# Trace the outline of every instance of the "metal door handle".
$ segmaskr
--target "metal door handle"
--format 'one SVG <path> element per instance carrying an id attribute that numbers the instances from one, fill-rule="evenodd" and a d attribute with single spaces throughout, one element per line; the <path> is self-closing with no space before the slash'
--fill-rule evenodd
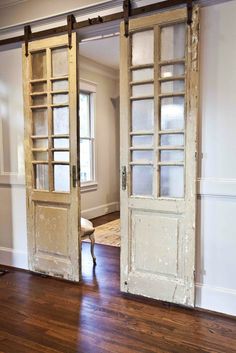
<path id="1" fill-rule="evenodd" d="M 126 166 L 122 166 L 122 190 L 126 190 L 127 184 L 127 173 Z"/>
<path id="2" fill-rule="evenodd" d="M 72 168 L 72 181 L 73 187 L 76 187 L 77 183 L 77 169 L 75 165 L 73 165 Z"/>

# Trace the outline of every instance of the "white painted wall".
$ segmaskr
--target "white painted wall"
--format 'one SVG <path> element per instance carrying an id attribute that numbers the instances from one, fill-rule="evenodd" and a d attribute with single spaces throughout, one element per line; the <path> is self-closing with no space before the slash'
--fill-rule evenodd
<path id="1" fill-rule="evenodd" d="M 204 157 L 200 163 L 199 174 L 198 223 L 197 272 L 197 305 L 204 308 L 236 315 L 236 278 L 235 274 L 236 262 L 235 250 L 236 246 L 236 140 L 236 110 L 235 106 L 236 100 L 236 23 L 235 19 L 236 7 L 236 0 L 218 5 L 202 8 L 201 13 L 201 107 L 200 113 L 201 126 L 200 130 L 201 140 L 199 144 Z"/>
<path id="2" fill-rule="evenodd" d="M 236 315 L 236 279 L 235 275 L 236 261 L 235 251 L 236 245 L 236 168 L 235 160 L 236 144 L 235 134 L 236 128 L 235 98 L 236 94 L 236 25 L 235 17 L 236 9 L 236 0 L 206 7 L 201 10 L 201 74 L 200 147 L 203 153 L 203 158 L 200 162 L 198 208 L 197 271 L 197 288 L 196 304 L 201 307 L 229 314 Z M 21 186 L 7 187 L 0 187 L 0 247 L 12 248 L 19 256 L 26 250 L 25 237 L 25 217 L 23 199 L 24 190 Z M 21 95 L 21 84 L 15 76 L 20 75 L 21 58 L 17 48 L 6 52 L 0 52 L 0 88 L 3 81 L 7 89 L 4 100 L 7 107 L 7 121 L 11 122 L 10 131 L 14 131 L 15 127 L 9 116 L 9 111 L 14 112 L 13 108 L 16 101 L 22 106 Z M 6 253 L 0 249 L 0 262 L 7 263 Z M 5 75 L 14 71 L 17 75 L 12 74 L 11 79 L 5 81 Z M 15 150 L 12 138 L 12 155 Z M 23 260 L 19 267 L 24 267 L 24 260 Z M 19 198 L 16 190 L 22 194 Z M 16 196 L 14 202 L 13 195 Z"/>

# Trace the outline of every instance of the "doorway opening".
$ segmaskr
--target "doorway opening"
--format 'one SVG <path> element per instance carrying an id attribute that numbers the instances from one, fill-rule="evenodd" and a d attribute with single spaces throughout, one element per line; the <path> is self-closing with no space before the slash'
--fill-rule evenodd
<path id="1" fill-rule="evenodd" d="M 81 190 L 81 219 L 82 234 L 83 236 L 83 229 L 91 226 L 95 229 L 94 233 L 95 245 L 94 249 L 97 265 L 102 261 L 105 261 L 98 257 L 101 253 L 99 246 L 120 247 L 120 202 L 119 198 L 120 190 L 119 165 L 120 148 L 119 143 L 120 138 L 119 99 L 119 33 L 118 33 L 82 40 L 79 45 L 79 58 L 80 110 L 80 168 Z M 82 237 L 82 272 L 85 273 L 88 266 L 93 264 L 89 249 L 91 240 L 88 236 Z M 92 224 L 86 223 L 88 219 Z"/>

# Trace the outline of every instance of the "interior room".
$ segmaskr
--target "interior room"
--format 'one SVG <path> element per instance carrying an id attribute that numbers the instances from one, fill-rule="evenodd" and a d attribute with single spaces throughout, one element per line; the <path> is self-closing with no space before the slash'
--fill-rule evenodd
<path id="1" fill-rule="evenodd" d="M 235 104 L 236 71 L 235 67 L 236 0 L 199 1 L 185 0 L 95 0 L 40 0 L 0 0 L 0 353 L 70 353 L 205 352 L 236 353 L 236 289 L 235 266 L 236 230 Z"/>

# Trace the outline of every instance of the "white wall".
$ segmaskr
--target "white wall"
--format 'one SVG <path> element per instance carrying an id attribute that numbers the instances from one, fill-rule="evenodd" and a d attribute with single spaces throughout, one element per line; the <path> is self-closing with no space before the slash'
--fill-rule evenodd
<path id="1" fill-rule="evenodd" d="M 196 300 L 197 306 L 229 314 L 236 315 L 236 279 L 235 275 L 236 261 L 235 251 L 236 245 L 236 167 L 235 159 L 236 145 L 235 133 L 236 129 L 236 111 L 235 106 L 236 98 L 236 23 L 235 19 L 236 7 L 236 0 L 206 7 L 201 10 L 201 72 L 200 147 L 203 153 L 203 158 L 199 163 L 198 229 L 197 246 L 197 286 L 197 293 Z M 17 252 L 25 249 L 25 218 L 24 206 L 18 201 L 24 199 L 23 191 L 20 186 L 13 186 L 6 192 L 5 187 L 0 189 L 0 246 L 11 247 L 12 245 Z M 0 82 L 4 81 L 8 91 L 4 99 L 7 103 L 7 109 L 12 109 L 16 101 L 23 102 L 18 98 L 21 94 L 21 84 L 14 75 L 6 82 L 5 75 L 13 70 L 20 76 L 21 64 L 21 59 L 17 49 L 0 54 Z M 8 263 L 3 256 L 4 252 L 0 251 L 0 262 Z M 3 245 L 2 238 L 3 231 L 7 234 Z M 14 55 L 17 55 L 17 66 L 14 60 Z M 22 194 L 18 199 L 16 190 Z M 6 223 L 6 216 L 11 220 Z M 14 153 L 14 144 L 12 145 L 12 153 Z M 17 196 L 14 202 L 12 195 Z M 10 203 L 15 202 L 15 207 Z M 11 124 L 11 130 L 15 129 Z M 6 114 L 9 120 L 9 113 Z"/>
<path id="2" fill-rule="evenodd" d="M 199 176 L 198 220 L 197 275 L 197 305 L 204 308 L 236 315 L 236 278 L 235 274 L 236 262 L 235 250 L 236 246 L 236 130 L 236 64 L 236 23 L 235 19 L 236 7 L 236 0 L 218 5 L 206 7 L 201 10 L 201 108 L 200 112 L 201 124 L 200 130 L 201 140 L 199 144 L 204 158 L 200 161 Z"/>

